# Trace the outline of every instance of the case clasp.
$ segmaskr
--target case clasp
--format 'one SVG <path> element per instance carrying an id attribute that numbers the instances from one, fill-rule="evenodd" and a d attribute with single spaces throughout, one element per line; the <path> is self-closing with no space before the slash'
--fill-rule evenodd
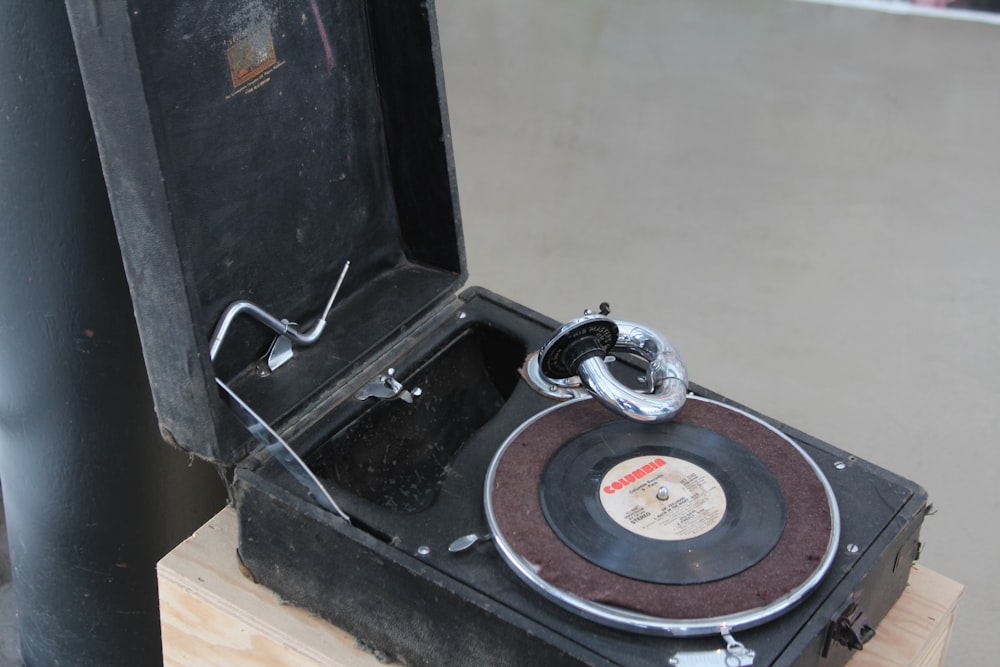
<path id="1" fill-rule="evenodd" d="M 876 633 L 865 613 L 856 601 L 852 601 L 833 624 L 831 635 L 831 639 L 853 651 L 862 650 L 864 645 L 874 637 Z"/>

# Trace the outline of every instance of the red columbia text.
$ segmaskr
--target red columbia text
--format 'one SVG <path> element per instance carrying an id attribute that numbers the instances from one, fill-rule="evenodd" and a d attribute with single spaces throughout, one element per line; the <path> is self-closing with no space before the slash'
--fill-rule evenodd
<path id="1" fill-rule="evenodd" d="M 612 494 L 639 480 L 655 470 L 667 464 L 662 458 L 657 459 L 636 469 L 610 484 L 603 487 L 603 493 Z"/>

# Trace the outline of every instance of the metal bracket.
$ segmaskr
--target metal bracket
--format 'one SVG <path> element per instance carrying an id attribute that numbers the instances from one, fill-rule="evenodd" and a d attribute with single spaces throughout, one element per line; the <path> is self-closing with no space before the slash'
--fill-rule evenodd
<path id="1" fill-rule="evenodd" d="M 258 364 L 258 374 L 263 375 L 270 374 L 289 361 L 294 357 L 293 342 L 290 338 L 284 335 L 279 335 L 274 340 L 269 348 L 268 352 L 265 356 Z"/>
<path id="2" fill-rule="evenodd" d="M 355 393 L 355 399 L 362 401 L 370 397 L 386 400 L 400 399 L 407 403 L 412 403 L 414 398 L 419 397 L 423 391 L 418 387 L 408 390 L 395 378 L 395 368 L 390 368 L 384 373 L 370 381 Z"/>

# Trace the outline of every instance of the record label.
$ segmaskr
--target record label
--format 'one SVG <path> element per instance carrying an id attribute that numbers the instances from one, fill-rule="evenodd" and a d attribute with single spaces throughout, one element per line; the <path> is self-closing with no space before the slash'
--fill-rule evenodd
<path id="1" fill-rule="evenodd" d="M 687 460 L 668 456 L 640 456 L 626 459 L 612 467 L 602 479 L 600 495 L 601 505 L 610 518 L 628 531 L 646 538 L 666 541 L 690 539 L 704 534 L 716 527 L 726 514 L 726 497 L 723 488 L 715 478 L 701 467 Z"/>

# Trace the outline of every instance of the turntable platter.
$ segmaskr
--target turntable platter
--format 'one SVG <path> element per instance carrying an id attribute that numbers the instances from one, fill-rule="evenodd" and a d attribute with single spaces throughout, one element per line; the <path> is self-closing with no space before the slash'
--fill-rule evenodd
<path id="1" fill-rule="evenodd" d="M 501 555 L 519 577 L 554 602 L 601 623 L 640 632 L 680 636 L 708 634 L 760 624 L 790 609 L 820 581 L 831 563 L 839 537 L 839 519 L 835 500 L 826 478 L 796 444 L 771 426 L 740 410 L 706 399 L 691 396 L 673 421 L 663 424 L 643 424 L 620 418 L 590 399 L 570 401 L 537 415 L 513 433 L 497 453 L 487 474 L 485 493 L 487 519 Z"/>

